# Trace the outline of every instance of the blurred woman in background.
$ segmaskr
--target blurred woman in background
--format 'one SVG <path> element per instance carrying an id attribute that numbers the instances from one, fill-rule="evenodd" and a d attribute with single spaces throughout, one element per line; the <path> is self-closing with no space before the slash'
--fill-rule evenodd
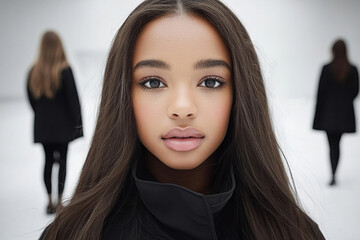
<path id="1" fill-rule="evenodd" d="M 332 171 L 332 177 L 330 182 L 330 186 L 336 185 L 336 179 L 335 177 L 340 155 L 340 140 L 343 133 L 353 133 L 356 131 L 355 116 L 353 102 L 358 93 L 359 84 L 359 80 L 357 68 L 355 66 L 351 65 L 347 57 L 346 45 L 344 41 L 340 39 L 334 43 L 332 48 L 333 60 L 323 67 L 319 83 L 315 115 L 313 126 L 314 129 L 326 131 L 330 149 L 330 159 Z"/>
<path id="2" fill-rule="evenodd" d="M 58 188 L 58 200 L 57 207 L 62 208 L 61 204 L 65 181 L 66 173 L 66 164 L 68 144 L 70 141 L 83 136 L 81 110 L 78 96 L 72 71 L 67 61 L 61 41 L 58 35 L 52 31 L 46 31 L 42 37 L 39 54 L 35 63 L 29 72 L 27 86 L 29 100 L 35 116 L 34 125 L 34 143 L 42 143 L 45 153 L 44 181 L 48 195 L 47 215 L 54 213 L 56 208 L 52 201 L 51 195 L 52 191 L 51 178 L 54 161 L 59 163 Z"/>

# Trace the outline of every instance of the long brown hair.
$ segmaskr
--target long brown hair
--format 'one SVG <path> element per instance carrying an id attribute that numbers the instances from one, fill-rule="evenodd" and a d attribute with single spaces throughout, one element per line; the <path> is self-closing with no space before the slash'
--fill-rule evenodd
<path id="1" fill-rule="evenodd" d="M 270 119 L 266 94 L 258 59 L 252 43 L 247 32 L 239 20 L 224 4 L 216 0 L 147 0 L 138 6 L 130 15 L 119 30 L 114 40 L 109 54 L 105 71 L 101 101 L 97 123 L 91 146 L 72 200 L 56 218 L 45 233 L 45 239 L 99 239 L 104 223 L 116 204 L 117 211 L 131 213 L 123 220 L 130 222 L 137 205 L 138 198 L 129 171 L 132 167 L 138 151 L 141 147 L 137 135 L 130 94 L 131 86 L 131 65 L 135 42 L 142 28 L 151 21 L 162 16 L 174 14 L 192 14 L 204 18 L 214 26 L 222 37 L 231 54 L 234 88 L 234 101 L 228 131 L 221 148 L 221 157 L 223 166 L 233 165 L 236 181 L 236 188 L 233 196 L 235 205 L 233 223 L 239 236 L 248 239 L 315 239 L 316 227 L 311 220 L 299 207 L 285 171 Z M 136 224 L 133 223 L 133 235 L 127 239 L 136 239 Z"/>
<path id="2" fill-rule="evenodd" d="M 68 64 L 63 47 L 62 43 L 58 34 L 53 31 L 47 31 L 43 34 L 40 46 L 38 57 L 31 71 L 29 85 L 32 94 L 35 98 L 39 98 L 44 95 L 47 98 L 53 98 L 56 92 L 60 86 L 60 77 L 61 72 Z"/>
<path id="3" fill-rule="evenodd" d="M 347 55 L 347 51 L 345 41 L 341 39 L 337 39 L 334 43 L 332 47 L 333 61 L 332 59 L 331 66 L 332 70 L 334 77 L 335 75 L 336 80 L 341 82 L 344 81 L 347 75 L 350 70 L 350 64 Z"/>

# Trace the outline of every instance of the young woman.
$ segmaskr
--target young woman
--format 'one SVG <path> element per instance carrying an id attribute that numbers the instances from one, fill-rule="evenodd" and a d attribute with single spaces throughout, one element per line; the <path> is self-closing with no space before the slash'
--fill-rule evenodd
<path id="1" fill-rule="evenodd" d="M 76 190 L 71 201 L 43 233 L 42 239 L 257 239 L 324 239 L 317 226 L 298 206 L 290 186 L 271 125 L 265 91 L 258 60 L 249 36 L 237 17 L 218 0 L 149 0 L 142 3 L 131 13 L 118 32 L 111 47 L 105 72 L 99 115 L 92 144 Z"/>
<path id="2" fill-rule="evenodd" d="M 357 95 L 359 90 L 359 78 L 357 68 L 349 63 L 347 56 L 346 45 L 344 41 L 340 39 L 335 41 L 332 47 L 333 58 L 332 62 L 323 66 L 320 78 L 318 90 L 315 116 L 313 125 L 313 129 L 326 131 L 328 139 L 330 151 L 330 160 L 332 172 L 332 177 L 330 182 L 330 186 L 336 185 L 336 172 L 340 155 L 340 140 L 343 133 L 354 133 L 356 130 L 356 123 L 353 102 Z"/>
<path id="3" fill-rule="evenodd" d="M 66 59 L 63 47 L 59 37 L 54 31 L 46 31 L 42 37 L 39 55 L 29 74 L 27 86 L 29 100 L 35 114 L 34 127 L 34 141 L 37 143 L 42 143 L 45 153 L 44 181 L 48 195 L 47 213 L 51 214 L 55 212 L 55 206 L 52 202 L 52 187 L 51 182 L 52 168 L 55 161 L 59 162 L 58 191 L 58 202 L 57 207 L 62 208 L 61 204 L 65 181 L 66 173 L 66 163 L 68 144 L 71 141 L 82 136 L 82 121 L 79 100 L 75 85 L 74 77 Z"/>

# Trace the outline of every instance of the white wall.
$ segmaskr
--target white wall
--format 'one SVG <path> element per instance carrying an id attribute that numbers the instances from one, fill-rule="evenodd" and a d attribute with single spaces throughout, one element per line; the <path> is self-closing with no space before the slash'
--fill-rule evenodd
<path id="1" fill-rule="evenodd" d="M 250 33 L 259 55 L 270 97 L 285 98 L 314 97 L 321 66 L 330 59 L 330 47 L 335 38 L 342 37 L 347 40 L 350 58 L 356 65 L 360 66 L 360 34 L 359 30 L 360 16 L 360 1 L 354 0 L 269 0 L 223 0 L 227 5 L 236 13 Z M 17 98 L 25 98 L 25 79 L 29 68 L 36 57 L 41 34 L 47 29 L 54 29 L 61 35 L 76 76 L 80 95 L 98 96 L 107 52 L 115 33 L 127 16 L 141 1 L 137 0 L 78 0 L 74 1 L 68 0 L 57 1 L 53 0 L 0 0 L 0 99 Z"/>
<path id="2" fill-rule="evenodd" d="M 0 99 L 25 97 L 25 80 L 29 69 L 36 57 L 41 36 L 46 29 L 53 29 L 59 33 L 63 41 L 67 55 L 74 70 L 80 95 L 88 94 L 92 96 L 98 92 L 101 85 L 101 79 L 108 49 L 115 34 L 119 27 L 129 14 L 141 1 L 137 0 L 126 1 L 116 0 L 106 0 L 102 1 L 92 0 L 64 0 L 60 1 L 50 0 L 0 0 Z"/>
<path id="3" fill-rule="evenodd" d="M 316 92 L 321 65 L 331 59 L 330 48 L 335 38 L 341 36 L 347 40 L 350 59 L 356 64 L 360 64 L 360 33 L 359 29 L 360 17 L 360 1 L 342 0 L 344 1 L 332 0 L 267 0 L 245 1 L 227 0 L 228 5 L 234 10 L 247 28 L 254 42 L 263 66 L 263 71 L 271 94 L 283 97 L 313 97 Z"/>

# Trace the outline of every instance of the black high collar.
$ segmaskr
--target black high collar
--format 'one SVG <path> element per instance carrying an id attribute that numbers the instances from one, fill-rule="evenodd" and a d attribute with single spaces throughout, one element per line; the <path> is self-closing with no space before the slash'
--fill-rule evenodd
<path id="1" fill-rule="evenodd" d="M 143 227 L 147 229 L 148 234 L 155 238 L 164 239 L 196 239 L 200 240 L 205 239 L 217 239 L 214 217 L 227 203 L 232 196 L 235 188 L 235 182 L 232 168 L 229 175 L 228 173 L 223 181 L 221 190 L 218 194 L 204 195 L 178 185 L 169 183 L 159 183 L 142 173 L 136 163 L 132 172 L 139 195 L 147 211 L 151 212 L 151 216 L 146 216 L 141 220 Z"/>

